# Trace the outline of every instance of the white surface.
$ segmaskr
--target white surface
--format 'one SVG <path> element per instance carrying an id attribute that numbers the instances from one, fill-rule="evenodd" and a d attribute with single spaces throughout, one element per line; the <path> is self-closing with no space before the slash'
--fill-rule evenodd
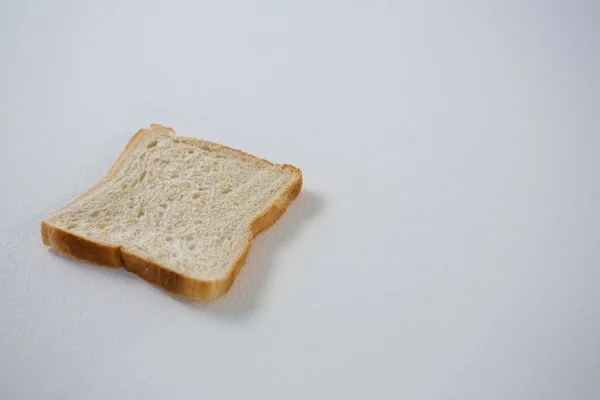
<path id="1" fill-rule="evenodd" d="M 90 7 L 77 2 L 14 2 L 0 5 L 0 397 L 4 399 L 210 398 L 253 399 L 359 398 L 460 399 L 600 399 L 600 152 L 599 5 L 595 2 L 458 2 L 411 2 L 359 4 L 270 2 L 222 4 L 125 2 Z M 101 268 L 63 257 L 41 246 L 39 219 L 73 199 L 104 175 L 135 131 L 153 121 L 173 126 L 179 134 L 198 136 L 303 168 L 305 189 L 278 224 L 255 241 L 248 262 L 228 295 L 216 302 L 195 304 L 176 299 L 123 271 Z"/>

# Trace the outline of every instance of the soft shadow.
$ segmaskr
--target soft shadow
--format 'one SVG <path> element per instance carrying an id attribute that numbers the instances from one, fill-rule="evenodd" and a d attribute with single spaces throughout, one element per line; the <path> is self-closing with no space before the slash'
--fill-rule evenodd
<path id="1" fill-rule="evenodd" d="M 317 194 L 309 190 L 303 190 L 296 200 L 289 206 L 285 214 L 271 227 L 256 237 L 253 242 L 246 263 L 238 275 L 228 293 L 213 301 L 207 302 L 192 301 L 172 294 L 171 297 L 184 305 L 212 313 L 224 318 L 237 319 L 249 317 L 259 306 L 261 296 L 269 280 L 268 276 L 272 269 L 277 267 L 277 255 L 286 246 L 293 241 L 296 236 L 300 234 L 303 226 L 322 212 L 323 206 L 323 199 Z"/>
<path id="2" fill-rule="evenodd" d="M 228 293 L 213 301 L 193 301 L 167 292 L 161 288 L 151 285 L 158 295 L 167 296 L 185 306 L 211 313 L 223 318 L 235 320 L 250 317 L 260 304 L 260 299 L 269 281 L 269 274 L 273 268 L 277 268 L 277 255 L 284 247 L 293 242 L 310 219 L 317 217 L 322 211 L 324 202 L 318 194 L 309 190 L 303 190 L 298 197 L 288 208 L 282 217 L 271 227 L 256 237 L 253 242 L 246 262 L 234 282 Z M 64 254 L 50 247 L 48 251 L 71 264 L 91 266 L 94 273 L 106 274 L 107 270 L 124 278 L 138 281 L 142 284 L 148 284 L 135 275 L 122 268 L 110 267 L 75 258 Z"/>

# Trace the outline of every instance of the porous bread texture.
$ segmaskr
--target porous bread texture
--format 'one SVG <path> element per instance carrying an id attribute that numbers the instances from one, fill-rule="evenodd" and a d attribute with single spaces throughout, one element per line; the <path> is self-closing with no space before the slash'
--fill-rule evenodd
<path id="1" fill-rule="evenodd" d="M 146 279 L 178 294 L 193 298 L 212 299 L 226 292 L 244 261 L 253 237 L 276 221 L 300 190 L 302 182 L 300 169 L 286 165 L 276 165 L 230 148 L 198 139 L 175 136 L 173 130 L 159 125 L 155 125 L 136 134 L 107 177 L 70 205 L 53 213 L 42 222 L 42 238 L 45 243 L 73 256 L 108 265 L 122 265 Z"/>

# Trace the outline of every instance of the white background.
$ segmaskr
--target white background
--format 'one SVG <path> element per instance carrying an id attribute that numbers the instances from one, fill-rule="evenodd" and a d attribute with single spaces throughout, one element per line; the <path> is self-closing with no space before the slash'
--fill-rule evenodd
<path id="1" fill-rule="evenodd" d="M 599 399 L 600 392 L 600 5 L 594 1 L 497 1 L 311 2 L 108 2 L 92 5 L 76 1 L 10 1 L 0 4 L 0 399 L 84 399 L 177 398 L 244 399 Z M 62 256 L 42 246 L 38 227 L 43 216 L 71 201 L 104 175 L 135 131 L 153 122 L 173 126 L 179 134 L 215 141 L 303 169 L 304 191 L 278 223 L 256 240 L 246 265 L 228 295 L 212 303 L 194 303 L 175 298 L 124 271 L 102 268 Z"/>

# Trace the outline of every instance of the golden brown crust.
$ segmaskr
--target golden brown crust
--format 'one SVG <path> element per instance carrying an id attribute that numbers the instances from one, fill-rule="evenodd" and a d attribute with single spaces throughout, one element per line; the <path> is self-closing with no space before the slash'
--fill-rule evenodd
<path id="1" fill-rule="evenodd" d="M 255 218 L 250 225 L 248 241 L 245 247 L 226 276 L 213 280 L 201 280 L 184 275 L 124 250 L 119 246 L 110 246 L 95 242 L 53 226 L 42 220 L 41 233 L 43 243 L 71 256 L 99 264 L 117 267 L 121 266 L 148 281 L 172 293 L 194 299 L 210 300 L 219 297 L 228 291 L 239 271 L 245 263 L 253 238 L 261 232 L 273 225 L 285 211 L 289 205 L 300 193 L 302 186 L 302 174 L 300 170 L 292 166 L 283 164 L 282 168 L 289 169 L 295 174 L 296 178 L 288 187 L 271 205 L 267 210 Z M 112 176 L 127 154 L 145 134 L 151 133 L 153 129 L 168 130 L 174 135 L 173 129 L 152 123 L 151 128 L 138 131 L 131 139 L 125 149 L 110 170 L 108 175 L 69 205 L 88 194 Z M 274 165 L 270 162 L 235 149 L 193 138 L 186 138 L 202 143 L 202 142 L 229 149 L 265 162 Z"/>
<path id="2" fill-rule="evenodd" d="M 120 255 L 120 247 L 109 246 L 91 241 L 87 239 L 73 234 L 50 225 L 42 220 L 41 228 L 42 242 L 46 245 L 51 246 L 65 254 L 81 259 L 104 265 L 117 267 L 122 265 L 122 261 Z"/>

